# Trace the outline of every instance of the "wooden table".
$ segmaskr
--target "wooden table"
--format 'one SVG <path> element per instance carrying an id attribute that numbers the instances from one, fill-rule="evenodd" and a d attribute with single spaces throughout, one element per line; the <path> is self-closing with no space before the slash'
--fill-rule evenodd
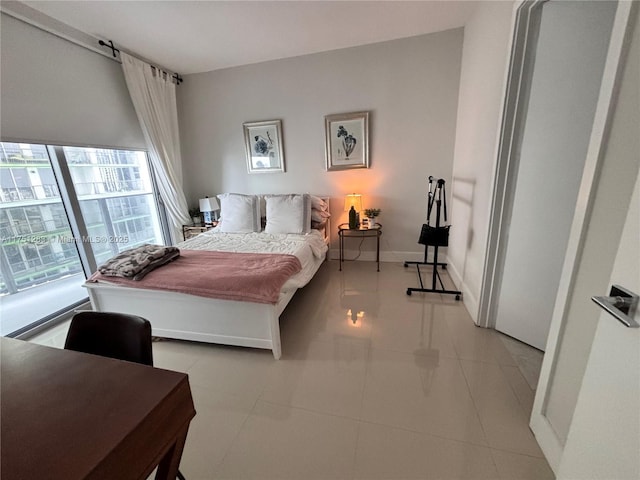
<path id="1" fill-rule="evenodd" d="M 50 480 L 101 479 L 107 480 L 146 479 L 158 465 L 156 479 L 175 479 L 190 422 L 195 413 L 187 375 L 137 364 L 71 351 L 47 347 L 14 339 L 1 338 L 0 391 L 0 449 L 2 478 L 14 480 L 46 479 Z"/>

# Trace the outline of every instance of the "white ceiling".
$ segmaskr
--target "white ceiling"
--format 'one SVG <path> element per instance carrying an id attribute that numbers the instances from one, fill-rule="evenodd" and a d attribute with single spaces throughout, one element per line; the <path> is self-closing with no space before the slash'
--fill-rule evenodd
<path id="1" fill-rule="evenodd" d="M 203 72 L 230 67 L 419 35 L 463 26 L 474 8 L 474 2 L 453 0 L 428 1 L 89 1 L 27 1 L 23 3 L 83 32 L 105 39 L 164 67 L 183 74 Z"/>

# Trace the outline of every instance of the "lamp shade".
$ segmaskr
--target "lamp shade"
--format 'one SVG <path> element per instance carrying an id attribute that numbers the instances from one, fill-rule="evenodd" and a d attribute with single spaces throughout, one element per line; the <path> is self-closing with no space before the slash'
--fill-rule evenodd
<path id="1" fill-rule="evenodd" d="M 354 194 L 348 194 L 345 198 L 344 211 L 349 211 L 352 205 L 354 206 L 355 212 L 359 212 L 363 210 L 362 205 L 362 196 L 359 194 L 352 193 Z"/>
<path id="2" fill-rule="evenodd" d="M 218 210 L 220 207 L 218 202 L 215 197 L 207 197 L 199 200 L 199 207 L 201 212 L 210 212 Z"/>

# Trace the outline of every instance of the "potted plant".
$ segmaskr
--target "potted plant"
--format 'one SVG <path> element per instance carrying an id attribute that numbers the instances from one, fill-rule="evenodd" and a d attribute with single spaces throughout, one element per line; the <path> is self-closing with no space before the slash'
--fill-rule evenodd
<path id="1" fill-rule="evenodd" d="M 198 225 L 201 223 L 201 219 L 199 207 L 194 207 L 189 209 L 189 214 L 191 218 L 194 225 Z"/>
<path id="2" fill-rule="evenodd" d="M 381 213 L 381 209 L 375 208 L 369 208 L 364 210 L 365 215 L 368 219 L 368 227 L 371 228 L 375 228 L 376 226 L 376 217 Z"/>

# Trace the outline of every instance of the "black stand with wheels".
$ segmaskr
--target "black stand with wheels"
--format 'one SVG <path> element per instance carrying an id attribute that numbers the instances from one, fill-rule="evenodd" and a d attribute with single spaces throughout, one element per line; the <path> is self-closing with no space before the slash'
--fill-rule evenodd
<path id="1" fill-rule="evenodd" d="M 448 226 L 444 227 L 440 225 L 441 213 L 441 207 L 444 207 L 444 221 L 447 222 L 446 201 L 446 193 L 444 193 L 445 180 L 441 179 L 437 180 L 435 191 L 432 193 L 432 184 L 435 177 L 429 176 L 429 186 L 427 216 L 427 224 L 423 226 L 419 242 L 425 245 L 424 262 L 404 261 L 404 267 L 408 267 L 408 265 L 416 265 L 419 280 L 420 284 L 420 288 L 407 288 L 406 294 L 410 295 L 414 292 L 426 292 L 450 294 L 455 295 L 455 300 L 460 300 L 461 292 L 456 290 L 447 290 L 444 285 L 440 276 L 437 270 L 438 265 L 446 270 L 447 263 L 438 262 L 438 252 L 439 246 L 448 246 Z M 431 288 L 425 288 L 420 269 L 420 265 L 433 265 Z M 436 204 L 436 223 L 435 228 L 429 225 L 432 208 L 434 200 Z M 434 247 L 434 255 L 433 262 L 427 262 L 428 246 Z M 438 282 L 440 286 L 438 289 Z"/>

